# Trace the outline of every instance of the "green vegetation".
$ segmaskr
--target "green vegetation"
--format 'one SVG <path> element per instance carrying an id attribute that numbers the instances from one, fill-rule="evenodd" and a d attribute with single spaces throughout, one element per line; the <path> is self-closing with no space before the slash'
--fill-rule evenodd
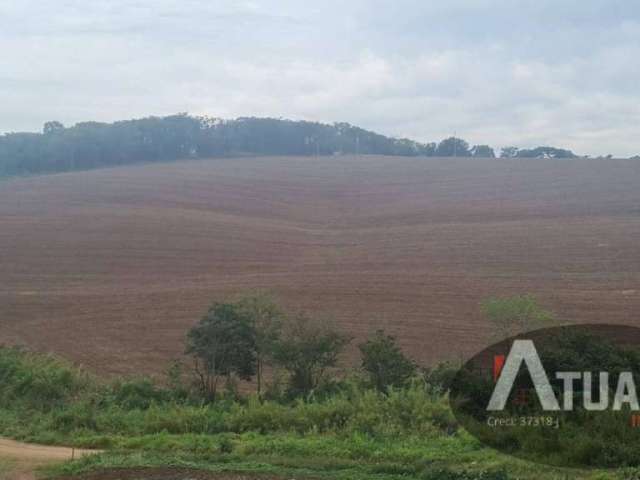
<path id="1" fill-rule="evenodd" d="M 241 118 L 230 120 L 177 114 L 165 117 L 152 117 L 111 123 L 83 122 L 68 128 L 56 121 L 45 122 L 42 133 L 7 133 L 0 136 L 0 177 L 81 170 L 103 167 L 198 158 L 250 155 L 305 155 L 368 154 L 404 156 L 419 156 L 496 157 L 493 149 L 486 145 L 471 146 L 462 139 L 451 137 L 437 143 L 422 143 L 406 139 L 391 138 L 345 123 L 326 124 L 269 118 Z M 544 146 L 533 150 L 520 150 L 513 147 L 503 151 L 504 156 L 532 157 L 549 156 L 561 158 L 576 156 L 571 152 Z"/>
<path id="2" fill-rule="evenodd" d="M 55 467 L 49 474 L 74 474 L 101 467 L 177 466 L 216 471 L 256 472 L 292 476 L 346 479 L 425 479 L 478 480 L 591 478 L 595 479 L 632 478 L 596 471 L 568 471 L 537 465 L 503 455 L 486 447 L 460 427 L 450 408 L 446 392 L 455 368 L 446 364 L 420 372 L 403 354 L 393 338 L 381 331 L 359 346 L 363 356 L 363 370 L 342 379 L 330 374 L 348 338 L 331 327 L 331 322 L 315 322 L 303 317 L 286 318 L 268 296 L 250 296 L 233 303 L 216 303 L 187 336 L 187 351 L 201 363 L 191 376 L 180 363 L 171 364 L 165 382 L 154 382 L 147 378 L 119 379 L 106 383 L 58 359 L 13 348 L 0 348 L 0 434 L 28 442 L 106 449 L 105 453 Z M 233 387 L 235 377 L 248 378 L 256 373 L 256 350 L 261 349 L 261 357 L 285 372 L 283 390 L 269 384 L 263 393 L 241 396 L 232 388 L 214 392 L 202 386 L 202 371 L 222 377 Z M 221 348 L 223 337 L 234 349 Z"/>
<path id="3" fill-rule="evenodd" d="M 13 462 L 7 459 L 0 458 L 0 478 L 5 478 L 5 475 L 9 475 L 7 474 L 12 470 L 14 466 Z"/>
<path id="4" fill-rule="evenodd" d="M 444 466 L 438 461 L 421 461 L 414 463 L 404 463 L 400 461 L 387 461 L 377 458 L 371 463 L 359 456 L 350 460 L 343 455 L 336 456 L 348 442 L 333 442 L 329 439 L 290 439 L 284 438 L 266 442 L 257 441 L 254 446 L 250 440 L 236 452 L 225 454 L 216 452 L 206 455 L 182 452 L 165 454 L 151 451 L 119 452 L 89 458 L 50 470 L 51 475 L 63 475 L 76 474 L 98 468 L 102 469 L 146 466 L 150 467 L 165 466 L 194 469 L 215 472 L 232 472 L 250 474 L 270 474 L 288 478 L 322 478 L 344 480 L 397 480 L 410 478 L 429 480 L 504 480 L 511 478 L 503 469 L 480 469 L 476 466 L 471 470 L 460 468 L 454 469 Z M 356 444 L 358 449 L 375 453 L 386 446 L 382 444 L 374 445 Z M 520 478 L 536 478 L 531 475 Z M 558 476 L 550 478 L 564 478 Z"/>
<path id="5" fill-rule="evenodd" d="M 483 302 L 481 306 L 482 311 L 493 326 L 493 333 L 496 338 L 506 338 L 518 334 L 541 328 L 553 326 L 555 321 L 554 315 L 540 306 L 535 298 L 530 294 L 499 298 L 491 298 Z"/>
<path id="6" fill-rule="evenodd" d="M 503 158 L 572 158 L 577 157 L 572 151 L 553 147 L 545 146 L 538 147 L 531 149 L 520 149 L 513 146 L 502 147 L 500 156 Z"/>
<path id="7" fill-rule="evenodd" d="M 424 144 L 405 139 L 390 138 L 344 123 L 328 124 L 267 118 L 243 118 L 225 120 L 179 114 L 166 117 L 153 117 L 111 123 L 85 122 L 66 128 L 59 122 L 46 122 L 42 133 L 8 133 L 0 136 L 0 176 L 69 171 L 149 162 L 245 155 L 332 155 L 336 153 L 355 153 L 409 156 L 432 155 L 436 144 Z"/>
<path id="8" fill-rule="evenodd" d="M 495 158 L 495 152 L 489 145 L 476 145 L 472 147 L 464 140 L 456 137 L 450 137 L 441 141 L 435 148 L 434 156 L 445 157 L 474 157 Z"/>
<path id="9" fill-rule="evenodd" d="M 337 365 L 338 356 L 344 347 L 350 342 L 350 338 L 333 329 L 330 322 L 326 319 L 321 320 L 313 319 L 303 316 L 298 316 L 288 321 L 288 327 L 283 335 L 274 342 L 274 350 L 273 354 L 274 362 L 288 372 L 289 376 L 288 397 L 302 397 L 307 398 L 320 388 L 326 386 L 332 381 L 326 378 L 327 370 Z"/>
<path id="10" fill-rule="evenodd" d="M 396 343 L 395 338 L 384 334 L 383 330 L 378 330 L 374 337 L 359 346 L 362 358 L 362 367 L 368 376 L 371 384 L 380 392 L 387 392 L 391 387 L 400 388 L 405 387 L 415 375 L 416 371 L 416 365 L 404 355 L 399 347 Z"/>
<path id="11" fill-rule="evenodd" d="M 256 385 L 258 397 L 262 395 L 262 389 L 265 366 L 273 365 L 273 356 L 275 351 L 275 347 L 281 335 L 283 322 L 285 317 L 284 313 L 269 294 L 265 292 L 257 292 L 253 294 L 245 296 L 239 300 L 237 307 L 241 314 L 249 318 L 254 332 L 255 344 Z"/>
<path id="12" fill-rule="evenodd" d="M 216 399 L 217 389 L 220 377 L 226 377 L 229 386 L 234 375 L 243 380 L 249 380 L 256 374 L 256 335 L 249 316 L 240 310 L 237 305 L 215 303 L 197 325 L 190 330 L 188 336 L 186 353 L 191 354 L 195 360 L 195 367 L 199 380 L 201 391 L 205 399 L 212 401 Z"/>
<path id="13" fill-rule="evenodd" d="M 450 391 L 450 397 L 456 417 L 464 427 L 484 444 L 501 450 L 523 459 L 561 466 L 586 466 L 603 468 L 637 467 L 639 463 L 640 433 L 632 423 L 633 411 L 623 404 L 617 409 L 608 407 L 615 392 L 619 391 L 618 380 L 621 374 L 632 374 L 634 386 L 640 379 L 640 351 L 633 341 L 639 335 L 634 327 L 609 326 L 570 325 L 538 330 L 527 337 L 535 342 L 536 349 L 549 379 L 549 384 L 560 405 L 565 405 L 569 398 L 570 407 L 563 406 L 556 410 L 542 409 L 529 369 L 519 369 L 503 411 L 487 411 L 486 407 L 494 391 L 494 381 L 491 369 L 484 369 L 487 353 L 508 351 L 512 342 L 505 340 L 490 347 L 470 360 L 455 378 Z M 555 376 L 555 372 L 570 372 L 575 375 L 567 397 L 564 379 Z M 586 403 L 602 403 L 600 408 L 587 408 Z M 633 340 L 629 345 L 623 340 Z M 604 372 L 604 381 L 599 373 Z M 585 383 L 581 378 L 584 371 Z"/>
<path id="14" fill-rule="evenodd" d="M 458 432 L 445 398 L 419 382 L 405 389 L 390 390 L 384 394 L 367 388 L 357 380 L 341 381 L 333 394 L 314 399 L 288 401 L 284 399 L 261 401 L 256 395 L 235 400 L 222 396 L 208 404 L 196 395 L 184 398 L 182 392 L 156 386 L 146 379 L 102 383 L 61 361 L 15 349 L 1 348 L 0 355 L 3 375 L 0 420 L 3 435 L 26 441 L 110 449 L 109 453 L 62 467 L 65 472 L 106 464 L 131 465 L 161 464 L 201 466 L 207 468 L 254 469 L 284 473 L 288 471 L 340 474 L 345 478 L 365 478 L 373 474 L 396 478 L 402 475 L 420 475 L 424 472 L 450 470 L 451 478 L 497 478 L 483 471 L 495 471 L 493 461 L 484 461 L 478 469 L 480 444 L 462 432 Z M 455 453 L 459 465 L 452 471 L 449 458 Z M 42 392 L 47 392 L 55 401 L 50 404 L 43 402 Z M 453 472 L 468 471 L 477 476 L 456 476 Z"/>

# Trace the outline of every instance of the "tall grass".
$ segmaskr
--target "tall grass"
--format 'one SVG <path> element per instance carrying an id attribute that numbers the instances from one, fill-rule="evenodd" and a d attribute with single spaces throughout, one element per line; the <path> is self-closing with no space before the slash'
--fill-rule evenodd
<path id="1" fill-rule="evenodd" d="M 0 435 L 36 442 L 112 449 L 110 453 L 63 467 L 64 473 L 108 465 L 188 465 L 200 468 L 254 469 L 264 473 L 321 474 L 329 478 L 364 478 L 392 479 L 409 478 L 467 480 L 502 480 L 508 477 L 500 468 L 506 459 L 496 460 L 496 454 L 459 429 L 444 395 L 422 382 L 383 394 L 365 387 L 358 381 L 345 382 L 328 394 L 304 401 L 261 401 L 255 396 L 206 404 L 180 390 L 158 387 L 147 379 L 131 379 L 105 383 L 56 358 L 0 347 Z M 577 438 L 576 444 L 585 455 L 589 450 L 588 439 Z M 521 475 L 517 478 L 543 478 Z"/>
<path id="2" fill-rule="evenodd" d="M 31 354 L 17 348 L 0 348 L 0 405 L 7 409 L 25 408 L 43 411 L 50 411 L 73 402 L 75 398 L 86 392 L 91 383 L 89 376 L 60 360 L 50 356 Z"/>
<path id="3" fill-rule="evenodd" d="M 456 432 L 456 423 L 444 397 L 431 392 L 418 382 L 409 388 L 394 390 L 385 395 L 362 387 L 356 382 L 346 383 L 336 393 L 314 401 L 298 401 L 283 403 L 276 401 L 259 401 L 257 397 L 250 396 L 242 401 L 222 401 L 211 404 L 200 404 L 184 397 L 177 398 L 171 390 L 159 388 L 146 379 L 119 381 L 102 385 L 89 375 L 55 358 L 37 355 L 16 349 L 0 348 L 0 433 L 24 439 L 45 439 L 56 442 L 72 442 L 76 439 L 105 436 L 136 436 L 160 434 L 209 434 L 254 432 L 265 433 L 328 433 L 348 436 L 356 433 L 382 438 L 404 435 L 419 435 L 423 437 L 447 436 Z"/>

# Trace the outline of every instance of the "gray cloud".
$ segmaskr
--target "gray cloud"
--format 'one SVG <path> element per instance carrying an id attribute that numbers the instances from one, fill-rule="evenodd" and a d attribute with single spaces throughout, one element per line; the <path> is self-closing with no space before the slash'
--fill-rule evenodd
<path id="1" fill-rule="evenodd" d="M 551 144 L 571 148 L 580 153 L 630 155 L 639 153 L 640 84 L 640 6 L 627 1 L 571 0 L 555 1 L 451 0 L 447 2 L 400 0 L 393 3 L 380 0 L 341 2 L 329 0 L 313 7 L 297 1 L 209 1 L 205 0 L 107 1 L 28 1 L 0 4 L 0 131 L 38 130 L 43 122 L 54 118 L 69 124 L 89 119 L 110 120 L 182 111 L 217 116 L 265 115 L 325 121 L 347 121 L 386 133 L 430 141 L 456 133 L 474 143 L 485 142 L 495 146 Z"/>

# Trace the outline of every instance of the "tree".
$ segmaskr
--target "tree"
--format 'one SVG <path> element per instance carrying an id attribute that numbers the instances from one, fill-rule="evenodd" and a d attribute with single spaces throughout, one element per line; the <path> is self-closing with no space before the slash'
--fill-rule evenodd
<path id="1" fill-rule="evenodd" d="M 531 295 L 526 294 L 509 297 L 499 298 L 491 298 L 483 302 L 481 307 L 483 313 L 490 321 L 494 330 L 494 336 L 498 338 L 506 338 L 521 333 L 544 327 L 552 326 L 555 322 L 555 316 L 551 312 L 544 309 L 540 306 L 535 298 Z"/>
<path id="2" fill-rule="evenodd" d="M 575 158 L 576 156 L 572 151 L 553 147 L 543 146 L 532 149 L 523 149 L 518 151 L 517 156 L 524 158 Z"/>
<path id="3" fill-rule="evenodd" d="M 289 321 L 284 335 L 276 344 L 274 350 L 274 361 L 289 373 L 289 390 L 291 394 L 307 396 L 321 384 L 328 369 L 336 366 L 339 354 L 351 339 L 335 330 L 325 321 L 316 321 L 304 316 L 299 316 Z"/>
<path id="4" fill-rule="evenodd" d="M 63 131 L 65 127 L 64 126 L 61 122 L 57 121 L 49 121 L 44 124 L 43 129 L 43 134 L 47 135 L 61 131 Z"/>
<path id="5" fill-rule="evenodd" d="M 477 157 L 491 158 L 495 158 L 495 154 L 494 149 L 487 145 L 475 145 L 471 150 L 472 156 Z"/>
<path id="6" fill-rule="evenodd" d="M 436 155 L 442 157 L 467 157 L 471 155 L 469 148 L 469 145 L 465 140 L 454 137 L 450 137 L 441 141 L 438 145 L 436 151 Z"/>
<path id="7" fill-rule="evenodd" d="M 255 333 L 256 355 L 256 368 L 257 390 L 258 395 L 261 395 L 264 371 L 264 367 L 271 362 L 275 345 L 280 337 L 284 315 L 280 308 L 274 301 L 272 297 L 262 291 L 245 297 L 239 300 L 238 305 L 239 311 L 248 318 L 252 325 Z"/>
<path id="8" fill-rule="evenodd" d="M 254 329 L 248 317 L 240 311 L 237 305 L 224 303 L 215 303 L 209 309 L 206 315 L 188 332 L 186 353 L 193 356 L 195 369 L 200 381 L 202 392 L 208 400 L 215 400 L 220 377 L 226 377 L 229 383 L 233 374 L 244 380 L 250 380 L 256 371 L 256 338 Z"/>
<path id="9" fill-rule="evenodd" d="M 23 133 L 0 135 L 0 175 L 69 171 L 144 162 L 178 160 L 196 157 L 202 158 L 248 154 L 277 155 L 329 155 L 337 153 L 350 153 L 413 156 L 434 155 L 436 148 L 435 144 L 388 137 L 344 123 L 330 125 L 304 121 L 293 121 L 277 118 L 240 118 L 229 120 L 205 117 L 193 117 L 183 113 L 164 117 L 150 117 L 111 123 L 81 122 L 67 129 L 58 121 L 47 122 L 41 134 Z"/>
<path id="10" fill-rule="evenodd" d="M 394 337 L 386 335 L 383 330 L 378 330 L 372 338 L 359 345 L 362 358 L 362 367 L 369 377 L 370 381 L 379 392 L 387 392 L 390 387 L 404 387 L 408 382 L 416 373 L 416 365 L 403 354 Z"/>
<path id="11" fill-rule="evenodd" d="M 427 385 L 440 391 L 443 392 L 450 390 L 456 376 L 460 370 L 460 365 L 446 361 L 433 366 L 422 369 L 423 378 Z"/>
<path id="12" fill-rule="evenodd" d="M 503 147 L 501 150 L 500 157 L 503 158 L 514 158 L 518 156 L 519 151 L 518 147 L 512 146 L 506 146 L 508 147 Z"/>

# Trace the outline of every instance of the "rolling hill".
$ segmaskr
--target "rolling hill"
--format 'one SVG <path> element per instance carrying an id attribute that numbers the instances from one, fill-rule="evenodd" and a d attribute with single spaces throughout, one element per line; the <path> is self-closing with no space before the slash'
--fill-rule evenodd
<path id="1" fill-rule="evenodd" d="M 640 306 L 640 163 L 632 160 L 443 158 L 364 156 L 356 157 L 274 157 L 195 160 L 104 169 L 0 181 L 0 343 L 23 344 L 38 350 L 56 352 L 102 374 L 164 371 L 169 360 L 182 354 L 185 331 L 199 319 L 210 302 L 254 288 L 271 289 L 288 309 L 330 314 L 359 341 L 375 328 L 385 327 L 421 363 L 465 357 L 484 347 L 492 332 L 479 310 L 479 302 L 490 296 L 530 292 L 567 322 L 613 322 L 637 325 Z"/>

